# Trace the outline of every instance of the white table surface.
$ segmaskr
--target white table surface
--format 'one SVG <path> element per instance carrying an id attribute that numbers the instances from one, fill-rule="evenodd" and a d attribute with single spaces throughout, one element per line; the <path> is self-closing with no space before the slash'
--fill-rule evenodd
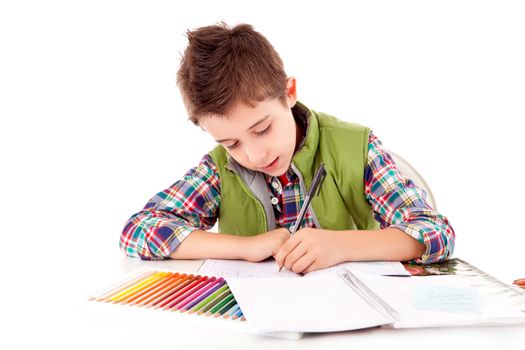
<path id="1" fill-rule="evenodd" d="M 126 318 L 82 312 L 76 308 L 78 302 L 112 285 L 134 270 L 145 266 L 187 272 L 195 272 L 201 264 L 201 260 L 187 261 L 170 260 L 155 262 L 143 261 L 116 256 L 95 260 L 91 263 L 79 265 L 56 260 L 54 268 L 47 265 L 39 269 L 38 260 L 33 262 L 33 273 L 27 278 L 19 278 L 20 284 L 26 286 L 27 294 L 17 295 L 16 302 L 7 295 L 3 297 L 9 321 L 2 342 L 9 344 L 11 348 L 45 347 L 76 349 L 211 349 L 255 349 L 269 346 L 281 349 L 346 349 L 358 346 L 409 349 L 413 348 L 430 349 L 449 348 L 453 343 L 474 348 L 492 348 L 505 344 L 505 348 L 522 348 L 525 337 L 525 327 L 474 327 L 419 329 L 389 329 L 377 328 L 336 333 L 306 334 L 299 340 L 287 340 L 227 331 L 222 331 L 198 327 L 181 326 L 132 318 Z M 51 269 L 55 270 L 54 274 L 45 274 Z M 12 269 L 4 272 L 13 273 Z"/>

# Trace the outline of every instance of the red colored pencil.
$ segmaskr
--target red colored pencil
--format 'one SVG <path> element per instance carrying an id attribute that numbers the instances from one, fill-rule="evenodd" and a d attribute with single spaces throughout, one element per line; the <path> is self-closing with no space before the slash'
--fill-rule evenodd
<path id="1" fill-rule="evenodd" d="M 156 309 L 160 308 L 164 308 L 166 305 L 170 303 L 175 299 L 186 292 L 188 290 L 192 288 L 203 277 L 199 275 L 192 277 L 192 279 L 188 281 L 183 283 L 184 286 L 181 288 L 178 287 L 175 292 L 176 293 L 170 293 L 169 296 L 160 302 L 155 306 Z"/>
<path id="2" fill-rule="evenodd" d="M 169 310 L 192 294 L 200 289 L 203 285 L 207 283 L 207 281 L 209 278 L 208 276 L 204 276 L 197 280 L 195 281 L 190 285 L 183 290 L 182 290 L 173 298 L 166 304 L 165 303 L 164 308 L 165 310 Z"/>
<path id="3" fill-rule="evenodd" d="M 181 289 L 182 289 L 193 281 L 196 277 L 197 276 L 191 275 L 183 275 L 180 280 L 178 280 L 176 284 L 171 288 L 161 295 L 154 300 L 150 302 L 146 305 L 147 308 L 151 307 L 160 308 L 159 304 L 161 303 L 168 298 Z"/>

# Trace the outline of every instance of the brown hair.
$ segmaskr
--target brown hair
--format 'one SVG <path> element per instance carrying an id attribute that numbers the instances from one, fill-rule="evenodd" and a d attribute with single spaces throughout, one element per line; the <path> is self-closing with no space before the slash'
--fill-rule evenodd
<path id="1" fill-rule="evenodd" d="M 232 28 L 223 22 L 218 24 L 199 28 L 193 31 L 187 31 L 188 45 L 182 57 L 181 64 L 177 74 L 177 83 L 180 89 L 182 97 L 191 121 L 197 125 L 201 117 L 211 115 L 224 116 L 235 103 L 242 102 L 254 107 L 256 103 L 268 98 L 277 98 L 285 103 L 287 77 L 281 59 L 273 47 L 265 37 L 254 30 L 253 26 L 246 24 L 240 24 Z"/>

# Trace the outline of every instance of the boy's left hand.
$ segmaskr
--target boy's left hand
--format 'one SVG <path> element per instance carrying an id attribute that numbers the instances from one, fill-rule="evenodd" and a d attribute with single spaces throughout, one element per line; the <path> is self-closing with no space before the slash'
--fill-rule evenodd
<path id="1" fill-rule="evenodd" d="M 278 265 L 286 267 L 287 269 L 296 273 L 306 273 L 335 265 L 344 261 L 343 254 L 344 245 L 342 241 L 342 235 L 336 231 L 311 228 L 305 228 L 299 230 L 284 243 L 275 255 L 275 259 Z"/>

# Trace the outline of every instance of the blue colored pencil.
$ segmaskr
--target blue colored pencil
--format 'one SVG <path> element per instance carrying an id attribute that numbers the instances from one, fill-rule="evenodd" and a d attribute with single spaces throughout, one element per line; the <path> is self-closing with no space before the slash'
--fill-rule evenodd
<path id="1" fill-rule="evenodd" d="M 239 307 L 239 309 L 236 313 L 232 318 L 232 319 L 236 319 L 243 316 L 242 310 Z"/>
<path id="2" fill-rule="evenodd" d="M 239 309 L 240 308 L 238 304 L 235 304 L 233 307 L 228 313 L 225 317 L 228 318 L 233 316 Z"/>

